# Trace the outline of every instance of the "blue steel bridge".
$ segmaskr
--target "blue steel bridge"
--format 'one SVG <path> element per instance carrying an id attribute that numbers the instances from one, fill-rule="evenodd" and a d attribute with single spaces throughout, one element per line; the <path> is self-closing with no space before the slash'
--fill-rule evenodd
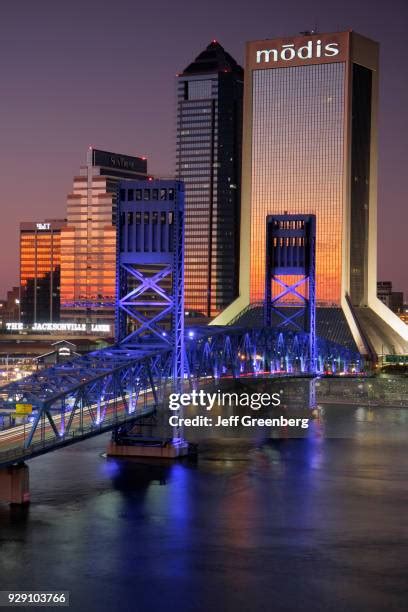
<path id="1" fill-rule="evenodd" d="M 361 371 L 360 355 L 351 346 L 331 341 L 324 333 L 316 335 L 315 270 L 315 219 L 313 215 L 286 215 L 267 218 L 266 286 L 262 314 L 257 309 L 242 313 L 244 318 L 226 327 L 210 326 L 184 329 L 184 213 L 183 184 L 178 181 L 126 181 L 119 186 L 117 215 L 116 326 L 117 341 L 115 345 L 54 366 L 0 388 L 0 410 L 18 413 L 28 405 L 33 408 L 30 417 L 16 417 L 16 425 L 0 432 L 0 467 L 23 464 L 24 460 L 108 431 L 115 431 L 116 440 L 125 437 L 139 421 L 164 407 L 167 393 L 214 383 L 223 378 L 272 377 L 279 375 L 314 375 L 327 372 L 348 373 Z M 183 443 L 181 432 L 174 430 L 172 444 Z M 258 318 L 262 320 L 244 322 L 246 316 Z"/>
<path id="2" fill-rule="evenodd" d="M 152 415 L 165 404 L 166 395 L 173 390 L 188 385 L 196 388 L 223 378 L 259 377 L 264 378 L 280 375 L 305 375 L 309 373 L 309 334 L 300 332 L 280 331 L 274 328 L 247 329 L 236 327 L 201 327 L 188 329 L 185 334 L 184 381 L 175 381 L 173 374 L 174 351 L 163 343 L 118 344 L 49 368 L 0 388 L 0 410 L 15 409 L 17 404 L 31 404 L 33 411 L 29 419 L 22 417 L 25 422 L 3 430 L 0 434 L 0 467 L 11 465 L 105 432 L 131 426 L 143 417 Z M 350 373 L 361 368 L 359 354 L 332 342 L 317 338 L 317 373 L 328 371 Z"/>

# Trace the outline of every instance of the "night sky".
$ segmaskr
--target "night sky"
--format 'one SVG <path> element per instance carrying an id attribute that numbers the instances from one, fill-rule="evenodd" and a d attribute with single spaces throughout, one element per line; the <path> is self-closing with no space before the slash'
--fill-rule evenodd
<path id="1" fill-rule="evenodd" d="M 127 0 L 104 1 L 25 0 L 18 2 L 2 2 L 0 20 L 0 163 L 2 222 L 1 226 L 0 297 L 18 280 L 18 223 L 23 220 L 41 220 L 46 217 L 64 217 L 66 196 L 71 189 L 73 177 L 85 160 L 88 145 L 124 153 L 147 155 L 150 173 L 167 176 L 173 172 L 175 149 L 175 76 L 215 37 L 242 65 L 245 41 L 293 34 L 316 27 L 322 32 L 352 29 L 381 42 L 379 202 L 379 279 L 393 281 L 395 290 L 408 291 L 408 273 L 405 238 L 408 226 L 408 214 L 406 182 L 408 177 L 408 69 L 408 1 L 396 0 L 381 3 L 371 0 L 309 0 L 262 1 L 258 0 L 155 1 Z"/>

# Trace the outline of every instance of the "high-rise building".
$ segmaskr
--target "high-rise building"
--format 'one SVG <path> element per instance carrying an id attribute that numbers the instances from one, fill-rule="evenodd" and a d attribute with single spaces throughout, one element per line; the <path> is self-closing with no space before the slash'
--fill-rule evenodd
<path id="1" fill-rule="evenodd" d="M 46 219 L 40 222 L 21 222 L 20 227 L 20 320 L 24 323 L 34 323 L 55 322 L 59 321 L 60 313 L 60 276 L 61 254 L 61 232 L 66 224 L 65 220 Z"/>
<path id="2" fill-rule="evenodd" d="M 18 286 L 9 290 L 6 295 L 6 299 L 0 301 L 0 327 L 3 328 L 5 327 L 7 323 L 14 322 L 18 322 L 20 318 L 20 287 Z"/>
<path id="3" fill-rule="evenodd" d="M 247 43 L 245 75 L 240 264 L 240 297 L 216 319 L 215 323 L 223 324 L 237 317 L 248 305 L 264 300 L 266 216 L 273 214 L 315 214 L 317 234 L 316 257 L 316 300 L 318 307 L 340 311 L 361 353 L 399 352 L 407 350 L 408 333 L 401 322 L 376 296 L 377 240 L 377 126 L 379 45 L 353 31 L 327 34 L 313 34 Z"/>
<path id="4" fill-rule="evenodd" d="M 404 298 L 403 292 L 393 291 L 392 281 L 377 281 L 377 297 L 389 308 L 394 312 L 398 313 L 403 310 Z"/>
<path id="5" fill-rule="evenodd" d="M 218 42 L 214 41 L 177 77 L 177 134 L 176 177 L 185 182 L 185 309 L 211 318 L 222 310 L 238 295 L 240 179 L 242 126 L 243 70 Z"/>
<path id="6" fill-rule="evenodd" d="M 113 323 L 115 308 L 116 233 L 116 211 L 117 185 L 120 180 L 146 178 L 147 163 L 145 158 L 112 153 L 91 148 L 88 150 L 86 166 L 81 167 L 79 176 L 74 178 L 73 192 L 68 195 L 67 204 L 67 226 L 61 233 L 61 319 L 80 323 Z"/>

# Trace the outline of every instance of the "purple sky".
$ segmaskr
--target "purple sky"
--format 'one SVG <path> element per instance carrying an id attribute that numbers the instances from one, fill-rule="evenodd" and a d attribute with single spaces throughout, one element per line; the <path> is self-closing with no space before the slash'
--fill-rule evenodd
<path id="1" fill-rule="evenodd" d="M 376 3 L 371 0 L 308 0 L 263 1 L 259 0 L 154 1 L 128 0 L 22 1 L 2 4 L 0 23 L 0 164 L 2 222 L 1 226 L 0 297 L 18 280 L 18 225 L 20 221 L 64 216 L 66 195 L 71 189 L 73 177 L 83 162 L 89 145 L 125 153 L 147 155 L 151 173 L 166 175 L 172 173 L 174 156 L 175 74 L 186 66 L 214 37 L 239 61 L 243 62 L 245 41 L 292 34 L 315 27 L 324 32 L 352 29 L 381 42 L 379 206 L 379 279 L 392 280 L 396 290 L 408 291 L 405 236 L 408 228 L 407 182 L 408 172 L 408 87 L 407 52 L 408 3 L 404 0 Z"/>

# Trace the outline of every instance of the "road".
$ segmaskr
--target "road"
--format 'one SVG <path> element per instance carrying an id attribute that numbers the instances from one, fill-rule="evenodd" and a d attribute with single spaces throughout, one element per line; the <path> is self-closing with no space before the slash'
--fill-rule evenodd
<path id="1" fill-rule="evenodd" d="M 63 422 L 67 424 L 71 415 L 71 411 L 67 411 L 64 415 L 60 413 L 51 415 L 56 427 L 60 433 L 58 440 L 50 423 L 46 417 L 41 420 L 35 431 L 30 448 L 50 447 L 50 450 L 58 444 L 65 445 L 74 439 L 78 441 L 90 435 L 104 432 L 116 425 L 119 425 L 130 418 L 123 401 L 110 400 L 100 423 L 95 423 L 97 405 L 92 405 L 93 416 L 87 407 L 81 411 L 77 410 L 73 418 L 68 434 L 64 435 L 63 430 Z M 8 461 L 11 454 L 22 452 L 24 448 L 24 444 L 31 430 L 32 423 L 27 423 L 14 426 L 0 432 L 0 463 Z M 142 405 L 137 406 L 135 413 L 141 416 L 151 413 L 154 408 L 154 398 L 150 389 L 144 396 Z"/>

